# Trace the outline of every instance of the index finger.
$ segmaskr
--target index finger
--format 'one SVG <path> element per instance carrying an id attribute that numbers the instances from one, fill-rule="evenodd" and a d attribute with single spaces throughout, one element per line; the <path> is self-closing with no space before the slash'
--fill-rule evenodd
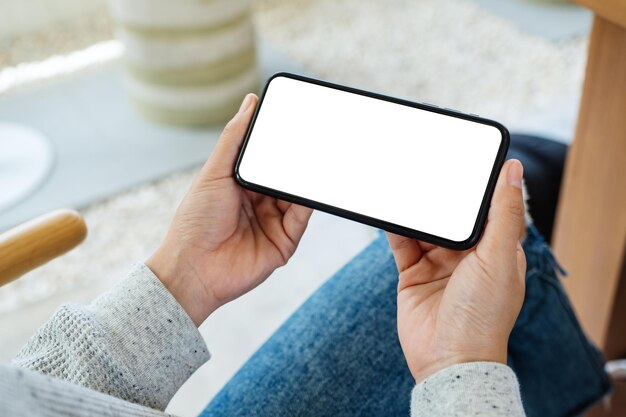
<path id="1" fill-rule="evenodd" d="M 391 249 L 393 253 L 397 268 L 400 274 L 401 273 L 419 261 L 423 255 L 423 251 L 419 241 L 414 239 L 391 233 L 392 232 L 385 232 Z"/>

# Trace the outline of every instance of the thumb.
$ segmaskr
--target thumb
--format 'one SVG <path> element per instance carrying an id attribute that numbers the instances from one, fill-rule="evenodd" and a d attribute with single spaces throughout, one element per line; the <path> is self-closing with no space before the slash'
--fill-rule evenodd
<path id="1" fill-rule="evenodd" d="M 488 219 L 484 234 L 477 247 L 477 255 L 483 259 L 490 259 L 499 256 L 507 258 L 515 256 L 517 246 L 525 220 L 525 209 L 522 190 L 523 167 L 520 161 L 514 159 L 506 162 L 501 170 L 488 214 Z"/>
<path id="2" fill-rule="evenodd" d="M 211 155 L 202 170 L 201 176 L 207 180 L 211 180 L 233 176 L 234 166 L 257 103 L 259 98 L 254 94 L 250 93 L 244 99 L 237 114 L 227 123 Z"/>

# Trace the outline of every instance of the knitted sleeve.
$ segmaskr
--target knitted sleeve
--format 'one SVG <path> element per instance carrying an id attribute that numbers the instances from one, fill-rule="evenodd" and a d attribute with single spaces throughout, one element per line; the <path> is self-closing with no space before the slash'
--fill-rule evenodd
<path id="1" fill-rule="evenodd" d="M 444 369 L 427 378 L 415 387 L 412 393 L 411 412 L 412 417 L 424 416 L 435 417 L 473 416 L 492 417 L 524 417 L 525 415 L 521 400 L 517 378 L 510 368 L 502 364 L 490 362 L 475 362 L 456 365 Z"/>
<path id="2" fill-rule="evenodd" d="M 28 369 L 148 407 L 163 410 L 176 392 L 195 370 L 209 359 L 209 353 L 198 330 L 182 308 L 147 266 L 142 264 L 134 268 L 128 277 L 111 291 L 99 297 L 89 305 L 67 304 L 60 307 L 54 314 L 35 334 L 13 361 L 13 365 Z"/>

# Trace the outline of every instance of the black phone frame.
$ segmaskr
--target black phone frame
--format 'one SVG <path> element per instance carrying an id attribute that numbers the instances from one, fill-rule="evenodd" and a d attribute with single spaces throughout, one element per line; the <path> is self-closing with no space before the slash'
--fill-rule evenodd
<path id="1" fill-rule="evenodd" d="M 466 250 L 472 247 L 479 241 L 486 222 L 490 202 L 494 191 L 498 176 L 510 144 L 510 136 L 507 128 L 498 122 L 475 115 L 462 113 L 455 110 L 444 108 L 429 104 L 410 101 L 333 83 L 286 72 L 278 72 L 271 76 L 266 83 L 252 119 L 249 125 L 234 168 L 234 175 L 238 184 L 249 190 L 308 207 L 404 236 L 416 239 L 454 250 Z M 249 140 L 268 88 L 272 80 L 279 77 L 284 77 L 293 79 L 368 97 L 471 121 L 495 127 L 502 133 L 502 140 L 493 166 L 490 175 L 476 220 L 471 234 L 465 241 L 455 241 L 347 210 L 249 182 L 242 178 L 239 173 L 239 168 Z"/>

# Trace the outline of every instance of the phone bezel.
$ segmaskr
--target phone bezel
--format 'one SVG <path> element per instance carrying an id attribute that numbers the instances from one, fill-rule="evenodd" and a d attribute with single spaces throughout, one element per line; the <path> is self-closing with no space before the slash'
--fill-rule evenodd
<path id="1" fill-rule="evenodd" d="M 508 130 L 500 123 L 474 115 L 462 113 L 451 109 L 443 108 L 428 104 L 410 101 L 307 77 L 285 72 L 280 72 L 271 76 L 266 83 L 252 119 L 247 129 L 245 137 L 235 165 L 234 174 L 237 183 L 246 189 L 322 211 L 397 234 L 431 243 L 440 246 L 456 250 L 465 250 L 474 246 L 480 239 L 487 217 L 490 202 L 494 191 L 498 176 L 508 150 L 510 139 Z M 455 241 L 347 210 L 277 190 L 247 181 L 239 173 L 239 168 L 249 140 L 268 88 L 273 80 L 279 77 L 285 77 L 334 89 L 424 110 L 492 126 L 498 129 L 502 135 L 502 140 L 494 163 L 471 235 L 465 241 Z"/>

